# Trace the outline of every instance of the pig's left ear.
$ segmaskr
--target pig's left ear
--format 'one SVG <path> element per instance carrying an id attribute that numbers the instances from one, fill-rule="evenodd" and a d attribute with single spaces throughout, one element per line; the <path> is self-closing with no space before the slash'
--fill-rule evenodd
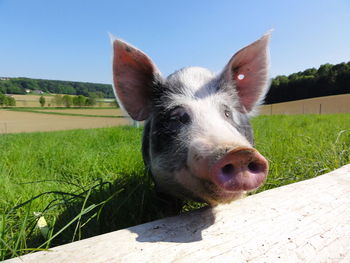
<path id="1" fill-rule="evenodd" d="M 257 104 L 259 104 L 264 97 L 269 87 L 269 55 L 268 44 L 270 37 L 270 32 L 258 40 L 238 51 L 231 59 L 224 69 L 222 74 L 225 81 L 233 83 L 235 86 L 241 103 L 247 112 L 251 112 Z"/>

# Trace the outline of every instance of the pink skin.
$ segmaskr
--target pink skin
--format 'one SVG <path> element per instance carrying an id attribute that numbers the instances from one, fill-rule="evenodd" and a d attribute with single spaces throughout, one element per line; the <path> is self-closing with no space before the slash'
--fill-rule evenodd
<path id="1" fill-rule="evenodd" d="M 262 185 L 267 176 L 268 170 L 268 162 L 258 151 L 252 148 L 244 147 L 240 147 L 230 151 L 218 160 L 213 163 L 212 157 L 198 158 L 194 161 L 192 166 L 190 166 L 193 174 L 211 182 L 217 187 L 219 196 L 225 199 L 231 197 L 238 196 L 245 191 L 250 191 L 255 189 Z"/>
<path id="2" fill-rule="evenodd" d="M 213 165 L 209 173 L 209 179 L 217 185 L 221 189 L 226 192 L 249 191 L 258 188 L 264 181 L 268 172 L 268 162 L 259 152 L 252 148 L 239 148 L 229 152 L 222 158 Z"/>

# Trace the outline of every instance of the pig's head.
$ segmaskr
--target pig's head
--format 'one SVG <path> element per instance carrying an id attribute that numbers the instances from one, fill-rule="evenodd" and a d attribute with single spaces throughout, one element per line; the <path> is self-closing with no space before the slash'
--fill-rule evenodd
<path id="1" fill-rule="evenodd" d="M 138 49 L 119 39 L 113 39 L 113 82 L 114 90 L 120 104 L 134 120 L 141 121 L 146 120 L 145 124 L 142 151 L 145 163 L 153 177 L 159 191 L 180 198 L 206 202 L 210 204 L 229 202 L 241 196 L 244 192 L 256 189 L 264 182 L 268 172 L 268 162 L 253 146 L 253 138 L 249 117 L 267 92 L 269 84 L 268 76 L 269 62 L 268 46 L 269 34 L 237 52 L 229 61 L 220 74 L 215 74 L 206 69 L 197 67 L 187 67 L 175 72 L 166 78 L 162 77 L 156 66 L 148 56 Z"/>

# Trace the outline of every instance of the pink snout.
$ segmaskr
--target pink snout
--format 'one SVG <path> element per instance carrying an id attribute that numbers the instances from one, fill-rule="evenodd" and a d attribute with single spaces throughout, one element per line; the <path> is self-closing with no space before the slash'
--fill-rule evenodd
<path id="1" fill-rule="evenodd" d="M 210 180 L 216 184 L 220 188 L 226 191 L 234 192 L 239 191 L 249 191 L 258 188 L 264 181 L 267 176 L 268 170 L 268 162 L 258 151 L 252 148 L 238 148 L 227 153 L 213 165 L 210 174 Z"/>

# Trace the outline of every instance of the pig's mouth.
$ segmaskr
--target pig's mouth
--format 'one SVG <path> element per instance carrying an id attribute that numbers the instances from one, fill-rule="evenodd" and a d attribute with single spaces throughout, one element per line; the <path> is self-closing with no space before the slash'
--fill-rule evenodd
<path id="1" fill-rule="evenodd" d="M 206 202 L 213 205 L 230 202 L 242 196 L 245 192 L 254 190 L 262 185 L 267 176 L 268 170 L 268 162 L 258 151 L 253 148 L 247 147 L 240 147 L 225 151 L 220 150 L 209 156 L 203 157 L 198 154 L 192 154 L 187 164 L 181 169 L 177 171 L 175 177 L 171 173 L 167 173 L 166 176 L 158 176 L 158 178 L 163 178 L 163 181 L 158 180 L 158 184 L 163 186 L 162 188 L 176 196 L 182 199 L 191 199 L 195 201 Z M 169 184 L 172 180 L 168 178 L 175 178 L 174 184 Z M 153 174 L 157 173 L 154 169 Z"/>

